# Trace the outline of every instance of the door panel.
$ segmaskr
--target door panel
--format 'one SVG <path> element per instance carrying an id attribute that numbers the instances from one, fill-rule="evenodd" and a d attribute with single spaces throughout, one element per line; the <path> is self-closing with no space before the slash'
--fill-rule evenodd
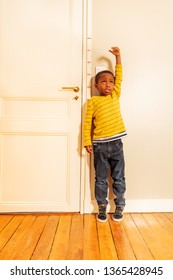
<path id="1" fill-rule="evenodd" d="M 79 211 L 80 177 L 80 134 L 81 112 L 81 90 L 77 93 L 72 90 L 62 90 L 62 87 L 81 86 L 82 60 L 82 0 L 67 0 L 63 1 L 57 0 L 0 0 L 1 32 L 1 54 L 0 58 L 1 72 L 0 95 L 0 149 L 1 153 L 0 164 L 0 211 Z M 75 95 L 80 97 L 76 100 Z"/>

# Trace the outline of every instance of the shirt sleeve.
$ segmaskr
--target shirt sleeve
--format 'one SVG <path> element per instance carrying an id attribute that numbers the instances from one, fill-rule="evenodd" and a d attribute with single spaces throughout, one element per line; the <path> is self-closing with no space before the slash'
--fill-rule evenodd
<path id="1" fill-rule="evenodd" d="M 112 96 L 116 96 L 115 95 L 119 97 L 120 97 L 121 91 L 122 75 L 122 66 L 121 64 L 117 64 L 115 68 L 115 82 L 114 89 L 112 93 Z"/>
<path id="2" fill-rule="evenodd" d="M 91 139 L 92 137 L 91 132 L 92 132 L 93 110 L 93 105 L 92 98 L 88 101 L 87 108 L 84 124 L 84 146 L 87 146 L 92 144 L 92 139 Z"/>

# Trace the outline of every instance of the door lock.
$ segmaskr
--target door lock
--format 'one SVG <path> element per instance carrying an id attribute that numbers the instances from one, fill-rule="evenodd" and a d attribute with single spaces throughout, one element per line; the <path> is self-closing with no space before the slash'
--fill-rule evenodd
<path id="1" fill-rule="evenodd" d="M 76 96 L 72 99 L 78 100 L 79 98 L 79 96 Z"/>

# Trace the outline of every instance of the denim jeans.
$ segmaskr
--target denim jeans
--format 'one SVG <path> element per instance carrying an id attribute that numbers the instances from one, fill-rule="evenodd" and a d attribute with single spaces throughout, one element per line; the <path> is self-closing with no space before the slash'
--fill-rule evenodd
<path id="1" fill-rule="evenodd" d="M 102 143 L 94 143 L 93 146 L 94 156 L 95 178 L 95 197 L 98 204 L 108 204 L 107 198 L 108 192 L 108 181 L 109 167 L 110 169 L 110 173 L 113 180 L 112 188 L 114 193 L 116 197 L 114 200 L 116 206 L 120 206 L 124 209 L 125 201 L 124 194 L 126 190 L 125 175 L 124 176 L 125 164 L 124 159 L 123 144 L 120 138 L 114 141 Z"/>

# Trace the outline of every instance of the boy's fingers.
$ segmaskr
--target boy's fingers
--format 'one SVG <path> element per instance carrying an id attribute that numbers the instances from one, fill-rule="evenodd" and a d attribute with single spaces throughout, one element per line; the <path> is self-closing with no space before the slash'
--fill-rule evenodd
<path id="1" fill-rule="evenodd" d="M 85 147 L 87 152 L 90 153 L 92 153 L 92 149 L 91 146 L 87 146 Z"/>

